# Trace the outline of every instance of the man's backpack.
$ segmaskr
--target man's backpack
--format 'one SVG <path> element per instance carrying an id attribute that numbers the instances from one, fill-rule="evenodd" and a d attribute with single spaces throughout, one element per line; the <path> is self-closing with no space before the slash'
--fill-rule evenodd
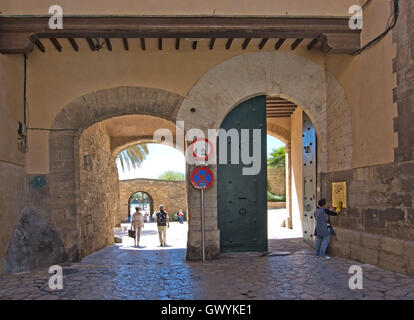
<path id="1" fill-rule="evenodd" d="M 161 211 L 157 213 L 157 219 L 158 225 L 166 225 L 166 218 L 167 214 L 165 212 Z"/>

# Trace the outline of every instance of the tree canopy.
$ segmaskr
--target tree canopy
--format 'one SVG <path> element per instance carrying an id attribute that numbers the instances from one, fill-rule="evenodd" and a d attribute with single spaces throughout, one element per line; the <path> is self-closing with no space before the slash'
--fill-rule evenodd
<path id="1" fill-rule="evenodd" d="M 277 149 L 273 149 L 267 162 L 268 164 L 268 166 L 276 168 L 285 167 L 285 159 L 286 151 L 285 147 L 281 147 Z"/>
<path id="2" fill-rule="evenodd" d="M 185 176 L 183 173 L 174 171 L 167 171 L 159 175 L 158 179 L 162 180 L 175 181 L 183 181 L 185 180 Z"/>

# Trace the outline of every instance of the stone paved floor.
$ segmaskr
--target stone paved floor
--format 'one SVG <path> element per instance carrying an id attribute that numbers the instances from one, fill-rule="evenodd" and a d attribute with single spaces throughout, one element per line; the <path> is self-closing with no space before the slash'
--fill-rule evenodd
<path id="1" fill-rule="evenodd" d="M 299 238 L 269 240 L 269 250 L 289 251 L 293 254 L 286 256 L 261 256 L 257 254 L 234 254 L 224 255 L 221 259 L 204 263 L 200 262 L 185 262 L 185 248 L 160 248 L 153 246 L 155 225 L 147 225 L 147 232 L 142 241 L 149 244 L 145 250 L 133 248 L 130 242 L 110 246 L 84 258 L 81 262 L 62 265 L 64 275 L 63 290 L 52 291 L 48 286 L 49 275 L 46 268 L 23 274 L 0 276 L 0 299 L 414 299 L 414 278 L 383 270 L 376 267 L 338 258 L 322 261 L 313 256 L 311 249 Z M 348 268 L 354 264 L 362 265 L 364 273 L 364 290 L 350 290 L 348 286 Z M 175 224 L 170 230 L 181 230 L 186 230 L 187 226 Z"/>

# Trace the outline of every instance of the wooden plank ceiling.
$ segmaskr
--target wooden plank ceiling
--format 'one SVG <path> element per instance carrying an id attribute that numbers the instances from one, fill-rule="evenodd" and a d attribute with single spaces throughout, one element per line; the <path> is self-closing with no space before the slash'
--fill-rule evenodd
<path id="1" fill-rule="evenodd" d="M 266 112 L 267 118 L 280 118 L 289 117 L 293 114 L 297 107 L 297 105 L 285 99 L 278 97 L 272 97 L 268 96 L 266 100 Z"/>
<path id="2" fill-rule="evenodd" d="M 138 42 L 142 51 L 148 48 L 147 39 L 157 39 L 157 50 L 164 50 L 166 45 L 164 39 L 174 39 L 175 50 L 182 50 L 182 39 L 190 40 L 192 51 L 200 48 L 199 43 L 200 39 L 208 40 L 208 47 L 211 51 L 218 45 L 215 39 L 225 39 L 224 48 L 228 50 L 237 46 L 244 50 L 253 46 L 260 50 L 271 43 L 275 51 L 284 46 L 289 46 L 290 50 L 295 50 L 300 46 L 306 46 L 309 51 L 320 46 L 325 52 L 334 53 L 349 53 L 360 47 L 360 30 L 350 30 L 348 23 L 349 18 L 293 17 L 241 17 L 207 16 L 202 17 L 180 16 L 171 17 L 165 16 L 154 17 L 102 16 L 63 16 L 63 29 L 49 30 L 49 17 L 43 16 L 0 16 L 0 53 L 27 53 L 32 51 L 35 45 L 41 52 L 46 52 L 45 42 L 50 42 L 57 51 L 62 52 L 62 42 L 68 42 L 74 51 L 80 51 L 80 41 L 87 43 L 90 50 L 97 51 L 103 49 L 112 51 L 113 47 L 112 39 L 117 38 L 122 40 L 122 46 L 125 51 L 131 50 L 132 41 Z M 253 39 L 259 40 L 253 44 Z"/>

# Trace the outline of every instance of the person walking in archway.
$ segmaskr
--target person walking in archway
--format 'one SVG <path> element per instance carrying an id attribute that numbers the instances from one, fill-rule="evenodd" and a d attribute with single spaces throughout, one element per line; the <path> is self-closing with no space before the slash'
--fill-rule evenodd
<path id="1" fill-rule="evenodd" d="M 135 231 L 135 235 L 134 242 L 136 247 L 141 248 L 143 248 L 139 245 L 140 239 L 140 237 L 142 228 L 144 228 L 144 217 L 139 207 L 135 207 L 135 211 L 136 210 L 132 217 L 131 228 L 132 229 Z"/>
<path id="2" fill-rule="evenodd" d="M 179 223 L 182 224 L 183 224 L 184 220 L 184 214 L 182 209 L 179 209 L 178 215 Z"/>
<path id="3" fill-rule="evenodd" d="M 169 228 L 169 218 L 168 214 L 164 209 L 163 205 L 158 206 L 160 209 L 156 214 L 158 231 L 160 244 L 161 247 L 167 247 L 166 240 L 166 228 Z"/>
<path id="4" fill-rule="evenodd" d="M 331 235 L 334 235 L 334 231 L 332 226 L 330 222 L 330 216 L 337 216 L 340 210 L 334 212 L 335 208 L 327 209 L 328 205 L 325 198 L 318 201 L 318 207 L 315 212 L 314 215 L 316 222 L 314 234 L 317 238 L 315 248 L 315 253 L 318 258 L 320 257 L 325 260 L 330 259 L 330 257 L 326 256 L 326 251 L 328 247 Z"/>

